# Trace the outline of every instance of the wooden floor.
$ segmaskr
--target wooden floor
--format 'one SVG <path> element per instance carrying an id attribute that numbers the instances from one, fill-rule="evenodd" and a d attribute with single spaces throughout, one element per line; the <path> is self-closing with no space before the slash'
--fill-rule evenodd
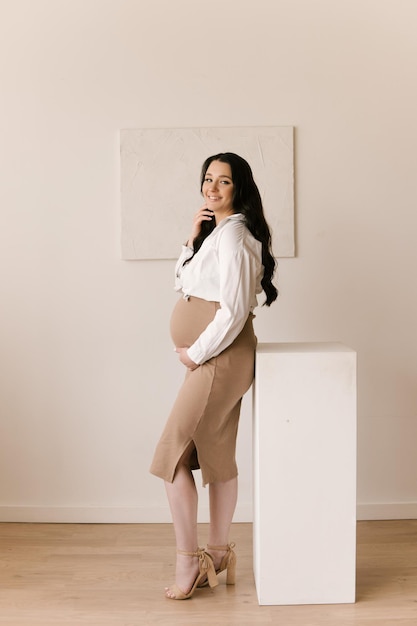
<path id="1" fill-rule="evenodd" d="M 276 625 L 285 626 L 417 626 L 417 520 L 358 522 L 357 579 L 357 603 L 349 605 L 277 606 L 258 606 L 252 571 L 252 524 L 234 524 L 232 537 L 237 544 L 238 566 L 236 587 L 226 586 L 223 579 L 215 590 L 201 589 L 188 601 L 171 601 L 164 598 L 163 587 L 172 581 L 174 565 L 173 535 L 171 526 L 163 524 L 114 525 L 64 524 L 0 524 L 0 624 L 11 626 L 149 626 L 185 626 L 189 625 L 212 626 Z M 201 524 L 201 543 L 205 543 L 207 526 Z"/>

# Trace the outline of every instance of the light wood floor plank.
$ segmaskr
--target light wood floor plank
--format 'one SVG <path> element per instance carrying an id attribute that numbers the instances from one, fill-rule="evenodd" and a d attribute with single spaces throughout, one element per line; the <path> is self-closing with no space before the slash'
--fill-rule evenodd
<path id="1" fill-rule="evenodd" d="M 201 589 L 188 602 L 171 601 L 164 598 L 163 587 L 172 582 L 175 557 L 172 526 L 164 524 L 115 525 L 73 524 L 0 524 L 0 624 L 10 626 L 210 626 L 214 624 L 236 626 L 276 625 L 293 626 L 417 626 L 417 520 L 358 522 L 357 577 L 357 603 L 350 605 L 326 605 L 279 607 L 258 605 L 252 570 L 252 524 L 233 524 L 232 539 L 237 542 L 238 575 L 236 587 L 225 586 L 223 577 L 215 590 Z M 201 544 L 205 544 L 207 525 L 200 525 Z"/>

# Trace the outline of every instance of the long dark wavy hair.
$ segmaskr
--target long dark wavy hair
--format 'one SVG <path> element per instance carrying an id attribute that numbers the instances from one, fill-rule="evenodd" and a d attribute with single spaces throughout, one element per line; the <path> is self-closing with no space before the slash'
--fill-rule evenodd
<path id="1" fill-rule="evenodd" d="M 234 212 L 243 214 L 247 228 L 262 245 L 262 263 L 264 267 L 264 274 L 261 282 L 266 298 L 264 305 L 270 306 L 277 298 L 278 292 L 272 282 L 276 267 L 276 261 L 272 254 L 270 229 L 265 219 L 260 193 L 254 180 L 251 168 L 247 161 L 235 153 L 227 152 L 208 157 L 203 164 L 201 172 L 201 192 L 208 167 L 214 160 L 230 164 L 234 188 L 233 203 Z M 215 220 L 202 222 L 200 234 L 194 239 L 193 246 L 195 255 L 205 239 L 215 229 Z"/>

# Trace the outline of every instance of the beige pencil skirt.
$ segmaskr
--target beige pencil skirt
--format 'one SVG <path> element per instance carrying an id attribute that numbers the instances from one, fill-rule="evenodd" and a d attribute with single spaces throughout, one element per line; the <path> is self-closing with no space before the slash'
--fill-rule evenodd
<path id="1" fill-rule="evenodd" d="M 201 468 L 203 485 L 213 482 L 225 482 L 237 476 L 238 472 L 235 457 L 236 442 L 242 397 L 253 382 L 256 341 L 252 322 L 254 317 L 251 313 L 243 329 L 233 343 L 217 356 L 212 358 L 193 371 L 187 370 L 186 375 L 155 451 L 150 473 L 172 483 L 179 462 L 187 464 L 192 470 Z M 218 302 L 211 302 L 191 296 L 188 300 L 181 298 L 175 306 L 171 319 L 171 335 L 175 346 L 186 347 L 191 345 L 212 320 L 220 306 Z"/>

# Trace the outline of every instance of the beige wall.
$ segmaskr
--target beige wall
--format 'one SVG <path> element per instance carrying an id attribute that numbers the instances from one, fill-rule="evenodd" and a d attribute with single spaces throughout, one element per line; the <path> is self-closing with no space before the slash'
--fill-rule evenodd
<path id="1" fill-rule="evenodd" d="M 0 31 L 0 430 L 0 519 L 153 521 L 169 519 L 162 483 L 147 473 L 152 451 L 182 376 L 168 333 L 169 314 L 176 297 L 172 289 L 173 262 L 125 262 L 120 260 L 119 170 L 118 137 L 119 128 L 255 125 L 295 125 L 296 131 L 297 258 L 280 261 L 278 303 L 269 310 L 258 310 L 256 325 L 259 341 L 341 341 L 358 351 L 359 370 L 358 500 L 360 517 L 417 516 L 417 349 L 417 249 L 416 116 L 417 3 L 413 0 L 210 0 L 101 0 L 2 0 Z M 237 519 L 251 519 L 250 402 L 246 398 L 239 443 L 241 486 Z"/>

